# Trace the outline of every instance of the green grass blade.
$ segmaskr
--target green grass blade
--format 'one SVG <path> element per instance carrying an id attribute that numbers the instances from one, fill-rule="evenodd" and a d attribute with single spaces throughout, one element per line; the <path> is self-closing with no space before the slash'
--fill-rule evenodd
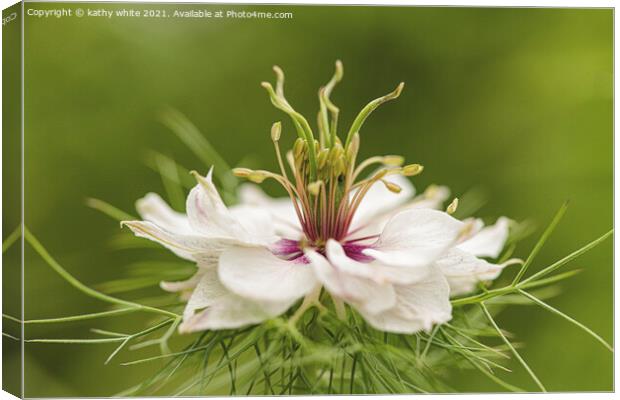
<path id="1" fill-rule="evenodd" d="M 137 218 L 132 215 L 125 212 L 117 208 L 102 200 L 94 198 L 87 198 L 86 201 L 86 205 L 89 207 L 99 211 L 117 221 L 136 220 Z"/>
<path id="2" fill-rule="evenodd" d="M 175 210 L 183 210 L 185 206 L 185 196 L 182 185 L 179 178 L 179 172 L 177 168 L 177 164 L 171 159 L 160 155 L 155 157 L 155 162 L 170 204 Z"/>
<path id="3" fill-rule="evenodd" d="M 219 180 L 226 191 L 233 192 L 238 184 L 238 180 L 232 175 L 230 166 L 226 162 L 193 123 L 184 115 L 175 109 L 169 108 L 162 113 L 161 120 L 204 164 L 208 168 L 214 165 L 214 174 Z"/>
<path id="4" fill-rule="evenodd" d="M 604 241 L 613 234 L 614 230 L 613 229 L 586 245 L 549 266 L 545 268 L 526 279 L 522 281 L 519 285 L 520 286 L 533 281 L 546 275 L 556 270 L 564 265 L 580 256 L 593 248 L 597 246 Z"/>
<path id="5" fill-rule="evenodd" d="M 534 296 L 529 293 L 519 289 L 519 293 L 532 301 L 543 308 L 561 317 L 570 322 L 576 326 L 580 328 L 606 347 L 610 352 L 613 352 L 613 349 L 611 345 L 607 343 L 604 339 L 594 332 L 589 328 L 583 324 L 560 311 L 551 306 Z"/>
<path id="6" fill-rule="evenodd" d="M 499 335 L 517 359 L 532 378 L 535 382 L 542 392 L 547 392 L 545 387 L 533 371 L 525 361 L 506 337 L 493 318 L 489 312 L 487 308 L 483 302 L 481 302 L 480 305 L 485 315 L 489 321 L 495 329 Z"/>
<path id="7" fill-rule="evenodd" d="M 512 283 L 513 286 L 517 284 L 521 279 L 526 272 L 529 267 L 548 239 L 551 234 L 554 230 L 562 218 L 566 211 L 568 207 L 568 202 L 565 202 L 559 209 L 551 222 L 545 230 L 536 244 L 532 251 L 523 265 L 515 277 Z"/>

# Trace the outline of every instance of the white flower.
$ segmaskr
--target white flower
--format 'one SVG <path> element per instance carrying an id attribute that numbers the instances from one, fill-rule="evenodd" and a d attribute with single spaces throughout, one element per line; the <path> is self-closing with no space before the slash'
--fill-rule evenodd
<path id="1" fill-rule="evenodd" d="M 175 292 L 192 291 L 183 316 L 184 321 L 179 330 L 187 332 L 210 329 L 234 328 L 259 322 L 283 313 L 302 297 L 315 287 L 316 281 L 309 266 L 301 265 L 296 268 L 272 254 L 267 247 L 275 238 L 269 216 L 259 209 L 240 206 L 229 209 L 225 206 L 212 182 L 212 171 L 205 177 L 197 176 L 198 184 L 190 193 L 187 199 L 187 216 L 174 212 L 157 194 L 149 194 L 137 202 L 137 208 L 144 221 L 130 221 L 124 222 L 136 235 L 158 242 L 179 256 L 197 263 L 199 269 L 194 276 L 185 282 L 161 282 L 162 289 Z M 249 269 L 265 267 L 261 272 L 273 279 L 279 290 L 256 287 L 259 296 L 243 296 L 227 289 L 218 276 L 218 263 L 243 262 Z M 250 264 L 236 257 L 249 256 L 253 257 Z M 240 293 L 247 293 L 241 287 Z"/>
<path id="2" fill-rule="evenodd" d="M 198 272 L 185 282 L 162 282 L 161 287 L 168 291 L 192 293 L 187 304 L 181 329 L 186 332 L 213 329 L 233 328 L 259 322 L 283 313 L 298 300 L 322 285 L 334 296 L 351 304 L 374 326 L 379 329 L 397 332 L 413 332 L 449 320 L 451 312 L 446 281 L 432 263 L 455 244 L 464 228 L 463 223 L 440 211 L 409 208 L 397 214 L 386 224 L 380 235 L 362 240 L 354 236 L 345 237 L 341 242 L 329 240 L 324 249 L 302 248 L 298 240 L 288 239 L 276 241 L 272 216 L 288 214 L 281 199 L 263 204 L 263 210 L 258 206 L 243 205 L 226 208 L 213 184 L 210 173 L 205 177 L 198 177 L 199 183 L 187 198 L 187 216 L 175 212 L 157 195 L 149 194 L 137 202 L 137 208 L 144 220 L 124 222 L 137 235 L 159 242 L 179 256 L 197 262 Z M 387 192 L 375 198 L 384 204 L 398 195 Z M 298 222 L 291 220 L 284 224 L 301 232 Z"/>
<path id="3" fill-rule="evenodd" d="M 289 199 L 271 199 L 256 187 L 243 186 L 239 192 L 240 206 L 226 207 L 212 181 L 212 169 L 205 178 L 195 173 L 198 182 L 187 198 L 186 215 L 175 212 L 158 195 L 150 194 L 138 201 L 137 208 L 144 221 L 123 222 L 137 235 L 158 242 L 179 256 L 197 263 L 197 273 L 185 282 L 161 282 L 162 289 L 180 293 L 187 301 L 180 330 L 184 332 L 232 328 L 258 323 L 284 313 L 301 299 L 305 300 L 292 318 L 293 323 L 313 302 L 317 302 L 322 287 L 332 296 L 337 313 L 342 316 L 344 301 L 358 311 L 370 325 L 383 331 L 409 333 L 426 330 L 451 318 L 450 294 L 462 293 L 473 289 L 477 281 L 495 278 L 503 266 L 489 263 L 477 256 L 496 257 L 506 241 L 507 226 L 502 218 L 495 226 L 482 229 L 478 220 L 463 222 L 438 209 L 448 196 L 447 188 L 435 187 L 414 198 L 414 188 L 406 178 L 421 173 L 424 167 L 417 164 L 402 165 L 405 159 L 398 156 L 374 156 L 356 164 L 360 143 L 359 129 L 370 112 L 383 103 L 399 96 L 403 83 L 394 91 L 369 103 L 356 118 L 343 142 L 335 133 L 338 111 L 327 97 L 342 75 L 341 65 L 337 64 L 335 77 L 321 90 L 320 141 L 315 139 L 308 122 L 294 110 L 284 96 L 282 71 L 277 68 L 278 81 L 275 91 L 269 83 L 264 83 L 273 104 L 292 118 L 299 137 L 284 158 L 279 147 L 281 123 L 274 123 L 271 133 L 280 173 L 242 168 L 233 169 L 235 176 L 259 183 L 271 178 L 281 184 Z M 372 174 L 363 177 L 370 166 L 378 167 Z M 327 110 L 332 113 L 331 131 Z"/>

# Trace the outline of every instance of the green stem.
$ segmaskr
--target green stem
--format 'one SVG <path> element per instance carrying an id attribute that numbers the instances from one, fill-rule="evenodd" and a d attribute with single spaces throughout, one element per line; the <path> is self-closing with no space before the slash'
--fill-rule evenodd
<path id="1" fill-rule="evenodd" d="M 545 230 L 538 241 L 525 262 L 515 277 L 512 283 L 513 286 L 517 284 L 521 279 L 533 261 L 536 256 L 542 248 L 545 243 L 555 228 L 562 218 L 568 207 L 568 202 L 565 202 L 560 208 L 556 214 L 551 222 Z"/>
<path id="2" fill-rule="evenodd" d="M 83 284 L 66 271 L 47 251 L 31 232 L 24 226 L 24 231 L 25 239 L 57 274 L 71 285 L 80 291 L 89 296 L 109 303 L 127 306 L 137 310 L 165 315 L 171 317 L 176 318 L 180 315 L 172 312 L 120 299 L 101 293 Z"/>
<path id="3" fill-rule="evenodd" d="M 510 342 L 503 333 L 489 312 L 487 308 L 483 302 L 481 302 L 480 305 L 485 315 L 489 321 L 493 326 L 499 335 L 517 359 L 532 378 L 543 393 L 547 391 L 543 384 L 525 361 L 516 350 Z"/>

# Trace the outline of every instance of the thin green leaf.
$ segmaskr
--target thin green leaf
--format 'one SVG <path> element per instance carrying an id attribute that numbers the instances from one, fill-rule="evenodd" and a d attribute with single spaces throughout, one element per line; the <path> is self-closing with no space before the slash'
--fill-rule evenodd
<path id="1" fill-rule="evenodd" d="M 167 157 L 157 156 L 155 160 L 157 168 L 163 183 L 169 201 L 172 207 L 178 210 L 184 209 L 185 203 L 185 196 L 182 185 L 179 178 L 179 172 L 177 169 L 177 164 L 171 159 Z"/>
<path id="2" fill-rule="evenodd" d="M 83 284 L 65 270 L 47 251 L 31 232 L 25 227 L 25 239 L 43 259 L 57 274 L 71 285 L 83 293 L 89 296 L 109 303 L 127 306 L 143 311 L 171 316 L 177 319 L 178 315 L 172 312 L 140 304 L 106 295 L 95 290 Z"/>
<path id="3" fill-rule="evenodd" d="M 519 285 L 524 285 L 535 280 L 540 278 L 556 270 L 571 261 L 597 246 L 604 241 L 613 234 L 614 230 L 612 229 L 600 237 L 558 261 L 536 273 L 528 278 L 522 281 Z"/>
<path id="4" fill-rule="evenodd" d="M 177 110 L 169 108 L 162 113 L 161 118 L 162 123 L 168 127 L 204 164 L 208 168 L 214 165 L 214 173 L 221 183 L 224 190 L 233 193 L 238 184 L 238 180 L 232 175 L 230 166 L 219 154 L 206 138 L 198 129 L 187 117 Z"/>
<path id="5" fill-rule="evenodd" d="M 2 246 L 2 253 L 6 252 L 21 236 L 21 225 L 20 225 L 15 228 L 7 238 L 3 241 Z"/>
<path id="6" fill-rule="evenodd" d="M 517 284 L 521 279 L 526 272 L 529 267 L 532 263 L 534 259 L 542 248 L 562 218 L 566 211 L 568 207 L 568 202 L 565 202 L 559 209 L 554 217 L 551 222 L 545 230 L 538 241 L 512 282 L 513 286 Z"/>
<path id="7" fill-rule="evenodd" d="M 118 221 L 131 220 L 136 220 L 136 217 L 117 208 L 102 200 L 94 198 L 86 198 L 86 205 L 89 207 L 99 211 L 113 219 Z"/>
<path id="8" fill-rule="evenodd" d="M 484 313 L 489 321 L 498 333 L 499 335 L 511 351 L 515 357 L 521 364 L 535 382 L 542 392 L 546 392 L 546 389 L 540 380 L 529 366 L 513 346 L 496 323 L 483 302 L 481 302 L 480 305 Z"/>
<path id="9" fill-rule="evenodd" d="M 604 339 L 594 332 L 589 328 L 583 324 L 560 311 L 544 302 L 531 294 L 522 290 L 519 290 L 519 293 L 532 301 L 543 308 L 561 317 L 570 322 L 584 331 L 590 335 L 595 339 L 605 346 L 610 352 L 613 352 L 613 349 L 611 345 L 607 343 Z"/>

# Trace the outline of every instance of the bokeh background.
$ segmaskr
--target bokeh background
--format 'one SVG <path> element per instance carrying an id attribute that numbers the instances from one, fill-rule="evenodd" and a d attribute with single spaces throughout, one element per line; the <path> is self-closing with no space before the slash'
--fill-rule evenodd
<path id="1" fill-rule="evenodd" d="M 271 66 L 278 63 L 287 73 L 287 98 L 312 121 L 316 120 L 317 89 L 331 77 L 335 59 L 343 60 L 346 76 L 332 97 L 341 110 L 341 126 L 347 126 L 366 102 L 390 91 L 402 80 L 407 87 L 399 100 L 385 105 L 370 117 L 361 133 L 363 155 L 399 153 L 427 167 L 414 183 L 421 189 L 434 182 L 450 186 L 456 196 L 474 188 L 486 195 L 487 202 L 477 214 L 492 219 L 501 215 L 533 222 L 539 231 L 519 244 L 516 255 L 524 256 L 563 201 L 570 200 L 568 213 L 531 268 L 538 270 L 608 231 L 613 223 L 612 9 L 556 9 L 278 6 L 66 4 L 26 3 L 26 8 L 174 9 L 287 11 L 295 15 L 290 20 L 98 18 L 26 18 L 25 36 L 26 176 L 26 224 L 63 266 L 90 286 L 124 276 L 124 266 L 132 261 L 166 256 L 154 250 L 115 250 L 110 243 L 119 233 L 118 223 L 85 206 L 86 197 L 97 197 L 133 214 L 134 201 L 149 191 L 164 192 L 160 177 L 144 163 L 150 149 L 160 151 L 188 168 L 207 172 L 204 164 L 159 121 L 162 110 L 170 106 L 184 113 L 232 165 L 275 167 L 269 133 L 271 123 L 286 118 L 271 106 L 259 82 L 273 79 Z M 497 320 L 522 344 L 521 353 L 551 391 L 612 391 L 612 354 L 576 327 L 540 308 L 515 306 L 501 313 Z M 107 396 L 129 387 L 148 375 L 153 366 L 102 365 L 114 345 L 26 344 L 26 396 Z M 611 240 L 570 264 L 585 271 L 561 285 L 564 292 L 548 301 L 611 341 L 613 334 L 613 248 Z M 105 305 L 81 295 L 53 273 L 33 251 L 26 249 L 26 319 L 45 318 L 102 310 Z M 121 318 L 27 328 L 26 337 L 91 337 L 90 327 L 134 331 L 145 321 L 141 315 Z M 478 373 L 454 370 L 448 380 L 461 391 L 496 391 L 500 388 Z M 517 363 L 511 363 L 509 381 L 534 391 L 532 381 Z M 18 222 L 18 216 L 3 216 L 3 228 L 8 234 Z M 295 138 L 291 126 L 285 123 L 284 143 Z M 118 361 L 132 358 L 125 352 Z"/>

